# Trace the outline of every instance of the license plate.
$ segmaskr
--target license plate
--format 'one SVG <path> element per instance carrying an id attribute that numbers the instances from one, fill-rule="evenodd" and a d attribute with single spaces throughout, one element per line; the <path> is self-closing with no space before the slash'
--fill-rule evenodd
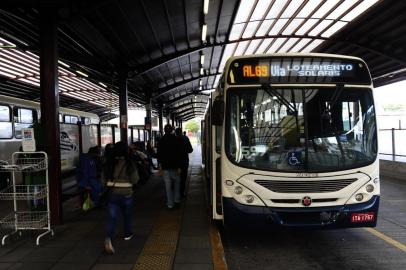
<path id="1" fill-rule="evenodd" d="M 373 212 L 368 212 L 364 213 L 355 213 L 351 214 L 351 221 L 352 223 L 369 222 L 374 221 L 375 217 L 375 213 Z"/>

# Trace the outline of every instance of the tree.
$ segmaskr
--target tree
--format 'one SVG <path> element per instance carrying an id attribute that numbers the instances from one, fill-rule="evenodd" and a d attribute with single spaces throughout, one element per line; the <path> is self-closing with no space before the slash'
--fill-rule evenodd
<path id="1" fill-rule="evenodd" d="M 194 133 L 198 132 L 200 128 L 200 126 L 198 122 L 195 120 L 193 119 L 186 122 L 185 126 L 186 130 L 188 130 Z"/>

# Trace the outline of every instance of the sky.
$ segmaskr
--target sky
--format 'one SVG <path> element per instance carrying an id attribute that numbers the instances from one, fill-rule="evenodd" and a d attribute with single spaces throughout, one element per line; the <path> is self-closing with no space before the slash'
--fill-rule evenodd
<path id="1" fill-rule="evenodd" d="M 406 104 L 406 80 L 380 87 L 374 89 L 374 97 L 377 108 L 377 113 L 378 115 L 382 113 L 383 111 L 382 106 L 386 104 Z"/>

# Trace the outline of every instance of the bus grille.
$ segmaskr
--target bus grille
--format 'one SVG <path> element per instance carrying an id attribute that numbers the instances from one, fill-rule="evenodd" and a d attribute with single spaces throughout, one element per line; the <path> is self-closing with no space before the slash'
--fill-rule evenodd
<path id="1" fill-rule="evenodd" d="M 330 180 L 308 181 L 304 180 L 298 181 L 289 181 L 267 180 L 255 180 L 256 183 L 274 192 L 281 193 L 313 193 L 334 192 L 338 191 L 346 187 L 356 181 L 358 179 L 355 178 L 351 179 L 340 179 Z"/>

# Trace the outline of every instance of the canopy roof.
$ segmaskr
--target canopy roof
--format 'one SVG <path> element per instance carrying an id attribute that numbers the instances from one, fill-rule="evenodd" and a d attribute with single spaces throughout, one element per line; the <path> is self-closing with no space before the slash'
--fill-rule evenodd
<path id="1" fill-rule="evenodd" d="M 285 52 L 326 52 L 358 56 L 364 59 L 370 67 L 375 85 L 381 85 L 406 78 L 406 54 L 403 46 L 406 35 L 405 16 L 406 2 L 393 0 L 212 0 L 125 0 L 85 1 L 63 0 L 55 8 L 59 18 L 58 32 L 60 63 L 59 69 L 62 103 L 67 99 L 80 100 L 73 104 L 67 101 L 65 106 L 79 106 L 86 103 L 83 109 L 94 111 L 100 114 L 113 110 L 118 105 L 117 82 L 118 75 L 127 74 L 129 79 L 129 107 L 137 108 L 152 99 L 154 107 L 162 103 L 165 110 L 176 114 L 178 118 L 187 119 L 203 113 L 210 93 L 216 87 L 226 60 L 233 55 Z M 38 98 L 38 54 L 39 48 L 37 19 L 39 6 L 36 1 L 16 0 L 0 9 L 0 43 L 17 47 L 0 50 L 0 92 L 8 95 Z"/>

